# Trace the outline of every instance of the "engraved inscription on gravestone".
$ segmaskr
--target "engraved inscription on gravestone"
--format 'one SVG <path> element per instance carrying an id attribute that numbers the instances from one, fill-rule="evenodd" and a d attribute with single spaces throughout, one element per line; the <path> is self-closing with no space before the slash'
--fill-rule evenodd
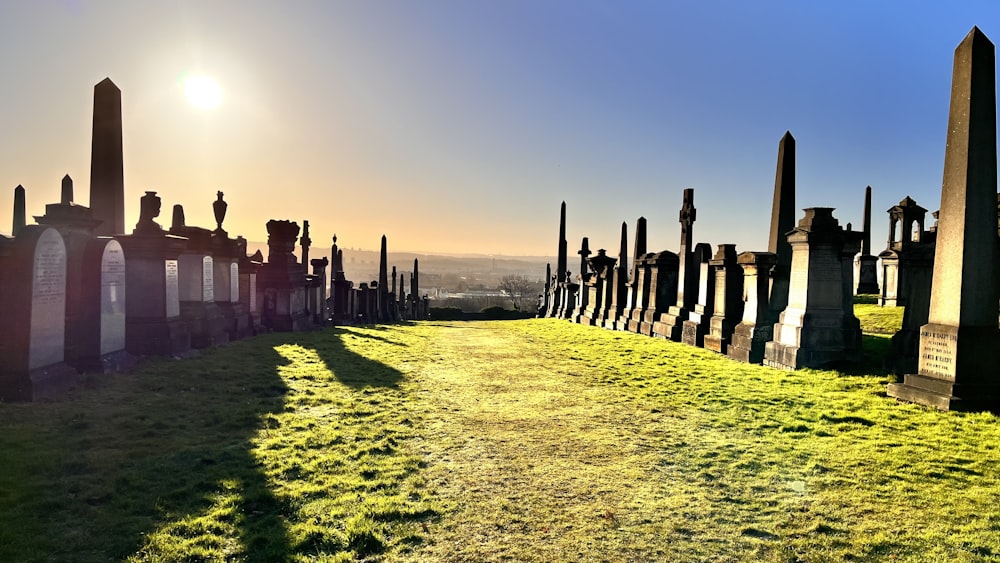
<path id="1" fill-rule="evenodd" d="M 808 284 L 809 258 L 809 249 L 804 245 L 795 245 L 792 251 L 792 263 L 793 267 L 790 275 L 788 305 L 790 307 L 805 308 Z"/>
<path id="2" fill-rule="evenodd" d="M 203 267 L 203 272 L 202 287 L 203 291 L 202 300 L 204 302 L 209 302 L 214 301 L 214 269 L 212 257 L 208 256 L 205 256 L 202 261 Z"/>
<path id="3" fill-rule="evenodd" d="M 924 325 L 920 331 L 920 345 L 919 370 L 921 374 L 937 377 L 950 381 L 955 381 L 955 366 L 954 359 L 957 354 L 957 334 L 942 329 L 949 328 L 933 325 Z"/>
<path id="4" fill-rule="evenodd" d="M 230 264 L 230 302 L 235 303 L 239 302 L 239 275 L 237 263 L 234 262 Z"/>
<path id="5" fill-rule="evenodd" d="M 126 289 L 125 280 L 125 260 L 121 245 L 116 240 L 112 240 L 105 246 L 101 262 L 100 351 L 101 355 L 125 349 L 125 327 L 126 323 L 125 308 Z"/>
<path id="6" fill-rule="evenodd" d="M 40 235 L 34 252 L 29 354 L 28 368 L 33 369 L 61 362 L 64 358 L 66 285 L 66 249 L 62 238 L 55 229 L 47 229 Z"/>
<path id="7" fill-rule="evenodd" d="M 180 315 L 179 298 L 179 283 L 178 260 L 165 260 L 165 309 L 167 318 L 172 318 Z"/>

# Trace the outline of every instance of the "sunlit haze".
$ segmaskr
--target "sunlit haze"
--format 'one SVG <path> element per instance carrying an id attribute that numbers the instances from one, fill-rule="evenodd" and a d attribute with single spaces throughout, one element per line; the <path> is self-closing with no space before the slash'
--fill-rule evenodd
<path id="1" fill-rule="evenodd" d="M 197 107 L 203 109 L 212 109 L 218 106 L 221 101 L 221 90 L 219 85 L 215 80 L 210 77 L 202 75 L 192 75 L 184 80 L 185 95 L 192 104 Z"/>
<path id="2" fill-rule="evenodd" d="M 74 177 L 76 202 L 89 205 L 90 134 L 94 84 L 109 76 L 122 91 L 127 232 L 137 223 L 140 195 L 154 189 L 164 200 L 159 223 L 169 227 L 171 206 L 183 203 L 188 224 L 215 228 L 211 205 L 220 189 L 229 203 L 225 229 L 231 234 L 263 242 L 267 219 L 310 220 L 314 245 L 327 247 L 334 232 L 344 247 L 376 249 L 384 232 L 391 250 L 518 255 L 555 255 L 560 201 L 566 200 L 571 254 L 588 235 L 593 248 L 617 249 L 621 222 L 647 217 L 649 250 L 677 249 L 682 188 L 695 187 L 696 241 L 738 244 L 741 251 L 766 249 L 778 141 L 788 129 L 797 140 L 797 207 L 836 207 L 835 217 L 860 229 L 865 185 L 873 186 L 873 252 L 883 248 L 889 223 L 884 211 L 908 195 L 930 211 L 939 207 L 953 50 L 975 24 L 995 42 L 1000 40 L 1000 2 L 916 3 L 909 2 L 689 1 L 616 2 L 580 0 L 467 2 L 463 0 L 352 2 L 108 2 L 65 0 L 4 3 L 0 9 L 0 173 L 0 233 L 9 233 L 14 186 L 26 186 L 28 219 L 59 199 L 60 178 Z M 194 89 L 190 76 L 209 80 Z"/>

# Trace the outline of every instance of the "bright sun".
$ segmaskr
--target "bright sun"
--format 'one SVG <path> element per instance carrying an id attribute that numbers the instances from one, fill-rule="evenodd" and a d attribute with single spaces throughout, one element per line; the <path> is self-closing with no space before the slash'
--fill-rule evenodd
<path id="1" fill-rule="evenodd" d="M 199 108 L 204 109 L 211 109 L 216 107 L 220 104 L 221 98 L 221 91 L 217 82 L 213 79 L 207 76 L 201 75 L 195 75 L 185 79 L 184 84 L 185 94 L 191 104 Z"/>

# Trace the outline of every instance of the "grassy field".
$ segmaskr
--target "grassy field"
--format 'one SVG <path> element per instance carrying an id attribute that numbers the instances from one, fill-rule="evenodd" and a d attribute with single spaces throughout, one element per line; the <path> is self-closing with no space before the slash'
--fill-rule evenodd
<path id="1" fill-rule="evenodd" d="M 1000 561 L 1000 425 L 992 414 L 942 413 L 886 399 L 884 386 L 890 379 L 878 366 L 888 338 L 866 335 L 866 361 L 844 373 L 810 370 L 786 372 L 742 364 L 680 344 L 549 320 L 446 322 L 264 336 L 207 352 L 196 359 L 148 361 L 132 374 L 91 378 L 66 400 L 0 407 L 0 560 L 5 561 L 840 561 L 845 560 Z"/>

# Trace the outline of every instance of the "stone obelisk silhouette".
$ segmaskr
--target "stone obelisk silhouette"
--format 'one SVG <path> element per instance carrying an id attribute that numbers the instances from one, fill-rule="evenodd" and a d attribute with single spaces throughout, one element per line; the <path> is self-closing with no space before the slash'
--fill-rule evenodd
<path id="1" fill-rule="evenodd" d="M 124 189 L 121 99 L 121 91 L 108 77 L 94 86 L 94 97 L 91 168 L 90 205 L 94 218 L 102 221 L 94 231 L 95 235 L 112 235 L 124 233 Z"/>

